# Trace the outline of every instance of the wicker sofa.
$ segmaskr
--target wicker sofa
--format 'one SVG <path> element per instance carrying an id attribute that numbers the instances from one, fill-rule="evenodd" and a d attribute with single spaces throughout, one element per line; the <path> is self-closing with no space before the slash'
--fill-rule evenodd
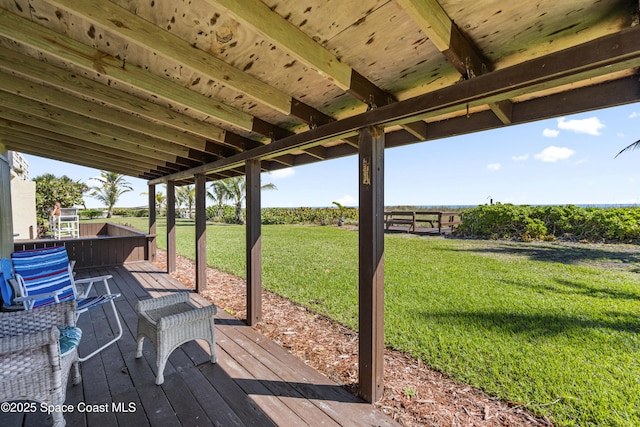
<path id="1" fill-rule="evenodd" d="M 27 311 L 5 312 L 0 313 L 0 387 L 0 402 L 26 400 L 46 403 L 48 405 L 61 405 L 65 403 L 67 383 L 70 371 L 72 371 L 73 383 L 78 384 L 81 380 L 78 363 L 77 347 L 73 347 L 61 356 L 60 335 L 60 327 L 75 326 L 76 301 L 68 301 Z M 60 427 L 66 425 L 63 412 L 52 412 L 54 427 Z"/>

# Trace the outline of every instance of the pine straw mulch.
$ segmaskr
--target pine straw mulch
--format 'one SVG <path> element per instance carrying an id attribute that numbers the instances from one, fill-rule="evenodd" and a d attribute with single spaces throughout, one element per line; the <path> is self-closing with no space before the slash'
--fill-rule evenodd
<path id="1" fill-rule="evenodd" d="M 374 405 L 406 427 L 426 426 L 552 426 L 550 419 L 531 415 L 518 403 L 506 403 L 493 398 L 470 386 L 456 382 L 438 372 L 428 369 L 417 359 L 398 351 L 386 349 L 384 359 L 384 396 Z M 313 367 L 353 393 L 357 391 L 358 369 L 358 333 L 324 317 L 271 292 L 263 290 L 263 321 L 254 327 L 260 332 L 281 345 Z M 209 267 L 206 280 L 210 287 L 200 295 L 241 320 L 246 320 L 246 292 L 244 279 Z M 177 255 L 177 271 L 171 275 L 190 289 L 195 289 L 193 261 Z M 166 271 L 166 252 L 158 249 L 156 266 Z"/>

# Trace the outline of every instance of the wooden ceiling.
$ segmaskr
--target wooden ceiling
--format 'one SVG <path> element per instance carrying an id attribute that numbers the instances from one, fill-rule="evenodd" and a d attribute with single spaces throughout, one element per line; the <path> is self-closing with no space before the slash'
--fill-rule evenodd
<path id="1" fill-rule="evenodd" d="M 637 0 L 538 0 L 534 2 L 493 0 L 357 0 L 0 0 L 0 140 L 8 149 L 161 182 L 189 182 L 197 172 L 212 180 L 244 173 L 243 162 L 259 157 L 263 170 L 274 170 L 357 153 L 357 129 L 372 125 L 385 126 L 387 147 L 412 143 L 639 101 L 640 31 Z"/>

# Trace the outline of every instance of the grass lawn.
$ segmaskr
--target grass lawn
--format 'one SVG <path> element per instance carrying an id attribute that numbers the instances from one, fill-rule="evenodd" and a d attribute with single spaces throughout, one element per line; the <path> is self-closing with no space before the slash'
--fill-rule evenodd
<path id="1" fill-rule="evenodd" d="M 501 399 L 524 404 L 531 411 L 551 417 L 557 425 L 629 426 L 640 425 L 640 248 L 626 245 L 621 253 L 612 245 L 564 245 L 548 243 L 520 243 L 429 238 L 403 235 L 386 235 L 385 240 L 385 338 L 387 345 L 421 358 L 427 365 L 460 381 L 477 387 Z M 357 233 L 333 227 L 295 226 L 263 226 L 263 281 L 265 287 L 353 328 L 357 328 Z M 208 264 L 244 277 L 244 227 L 209 225 L 207 229 Z M 177 243 L 179 254 L 194 258 L 194 233 L 192 221 L 178 221 Z M 145 230 L 146 219 L 127 218 L 120 220 Z M 158 233 L 159 247 L 166 247 L 164 223 L 160 221 Z"/>

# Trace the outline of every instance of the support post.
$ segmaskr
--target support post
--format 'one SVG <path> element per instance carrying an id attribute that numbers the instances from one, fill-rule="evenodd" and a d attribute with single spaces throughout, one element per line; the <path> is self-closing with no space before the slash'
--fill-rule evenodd
<path id="1" fill-rule="evenodd" d="M 146 260 L 150 262 L 155 262 L 156 258 L 156 247 L 157 241 L 156 239 L 157 227 L 156 196 L 156 185 L 149 185 L 148 194 L 149 218 L 149 234 L 150 236 L 147 242 L 147 249 Z"/>
<path id="2" fill-rule="evenodd" d="M 384 320 L 384 142 L 384 129 L 380 127 L 368 127 L 360 130 L 359 143 L 359 395 L 368 402 L 374 402 L 380 399 L 383 393 Z"/>
<path id="3" fill-rule="evenodd" d="M 195 177 L 195 204 L 196 238 L 196 248 L 195 252 L 196 262 L 196 292 L 200 293 L 206 289 L 207 285 L 206 270 L 207 272 L 206 239 L 206 178 L 204 174 L 197 174 Z"/>
<path id="4" fill-rule="evenodd" d="M 172 180 L 167 183 L 167 210 L 166 215 L 167 231 L 167 251 L 166 255 L 167 259 L 167 272 L 170 273 L 176 271 L 176 220 L 175 197 L 175 184 Z"/>
<path id="5" fill-rule="evenodd" d="M 246 177 L 246 214 L 247 218 L 246 229 L 246 265 L 247 307 L 247 324 L 254 325 L 262 319 L 262 261 L 261 238 L 261 201 L 260 160 L 254 159 L 247 161 L 245 165 Z"/>
<path id="6" fill-rule="evenodd" d="M 0 140 L 0 258 L 9 258 L 13 250 L 13 222 L 11 196 L 11 181 L 10 166 L 8 156 L 8 151 Z"/>

